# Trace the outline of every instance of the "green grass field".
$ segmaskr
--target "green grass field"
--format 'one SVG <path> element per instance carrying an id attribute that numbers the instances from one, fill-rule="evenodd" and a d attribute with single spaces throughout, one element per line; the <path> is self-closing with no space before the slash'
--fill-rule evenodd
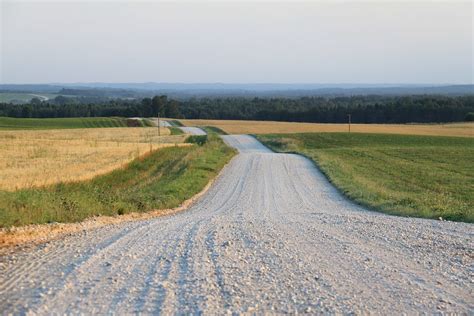
<path id="1" fill-rule="evenodd" d="M 58 95 L 56 94 L 44 93 L 16 93 L 4 92 L 0 92 L 0 103 L 8 103 L 14 101 L 14 102 L 23 103 L 27 103 L 37 96 L 41 101 L 43 98 L 38 97 L 38 95 L 39 96 L 45 97 L 50 99 L 54 98 Z"/>
<path id="2" fill-rule="evenodd" d="M 205 144 L 186 147 L 172 147 L 155 151 L 144 157 L 134 161 L 125 168 L 116 170 L 108 174 L 97 177 L 89 181 L 54 185 L 42 188 L 24 189 L 12 192 L 0 191 L 0 227 L 18 226 L 37 223 L 62 222 L 76 222 L 95 215 L 119 215 L 131 212 L 145 212 L 157 209 L 162 209 L 175 207 L 202 190 L 211 179 L 215 177 L 220 170 L 231 158 L 236 153 L 224 144 L 220 138 L 211 136 Z"/>
<path id="3" fill-rule="evenodd" d="M 294 152 L 303 154 L 313 159 L 333 184 L 352 200 L 376 210 L 397 215 L 430 218 L 436 219 L 440 217 L 448 220 L 474 222 L 474 139 L 470 138 L 431 136 L 421 136 L 373 134 L 323 133 L 304 133 L 306 134 L 258 135 L 258 139 L 274 150 L 280 152 Z"/>
<path id="4" fill-rule="evenodd" d="M 64 129 L 87 128 L 114 127 L 141 126 L 154 126 L 149 120 L 132 120 L 124 118 L 117 118 L 113 117 L 101 118 L 90 117 L 86 118 L 20 118 L 0 117 L 0 130 L 11 130 L 18 129 L 16 130 L 35 129 Z"/>

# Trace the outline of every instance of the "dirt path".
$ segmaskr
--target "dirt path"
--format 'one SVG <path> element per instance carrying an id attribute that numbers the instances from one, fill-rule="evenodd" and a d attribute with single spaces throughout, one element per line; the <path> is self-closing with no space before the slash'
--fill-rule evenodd
<path id="1" fill-rule="evenodd" d="M 2 314 L 34 312 L 40 314 L 87 313 L 142 313 L 221 314 L 225 312 L 290 313 L 300 312 L 319 313 L 334 312 L 345 313 L 370 311 L 377 314 L 451 311 L 468 314 L 474 312 L 473 285 L 473 225 L 469 224 L 395 217 L 366 211 L 343 198 L 314 167 L 311 162 L 301 156 L 272 153 L 250 136 L 224 136 L 225 141 L 241 151 L 225 169 L 208 193 L 187 212 L 155 219 L 109 226 L 75 235 L 41 246 L 34 250 L 0 258 L 0 308 Z"/>

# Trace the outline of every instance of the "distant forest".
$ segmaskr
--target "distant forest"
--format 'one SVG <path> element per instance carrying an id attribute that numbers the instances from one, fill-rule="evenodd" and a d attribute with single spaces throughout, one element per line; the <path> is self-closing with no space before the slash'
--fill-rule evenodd
<path id="1" fill-rule="evenodd" d="M 28 104 L 17 105 L 4 103 L 0 103 L 0 116 L 27 118 L 78 117 L 103 117 L 107 116 L 140 117 L 160 116 L 173 118 L 204 119 L 264 120 L 281 121 L 337 123 L 347 122 L 349 113 L 354 123 L 407 123 L 456 122 L 474 119 L 474 95 L 452 97 L 439 95 L 409 96 L 375 96 L 327 97 L 275 98 L 249 98 L 239 97 L 217 98 L 195 98 L 179 101 L 162 96 L 140 99 L 120 99 L 108 100 L 84 97 L 69 97 L 59 96 L 46 102 L 35 98 Z"/>

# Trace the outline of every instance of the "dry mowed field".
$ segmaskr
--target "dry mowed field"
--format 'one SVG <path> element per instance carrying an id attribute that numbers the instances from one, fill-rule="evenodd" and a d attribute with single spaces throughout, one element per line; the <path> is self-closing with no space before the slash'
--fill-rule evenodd
<path id="1" fill-rule="evenodd" d="M 157 128 L 92 128 L 90 129 L 27 131 L 0 131 L 0 190 L 6 190 L 11 191 L 22 188 L 41 186 L 61 182 L 66 182 L 89 179 L 97 175 L 107 173 L 156 148 L 179 145 L 183 146 L 184 135 L 171 135 L 168 129 L 162 127 L 160 140 L 157 136 Z"/>
<path id="2" fill-rule="evenodd" d="M 262 134 L 285 133 L 324 132 L 348 132 L 348 124 L 331 124 L 309 123 L 280 122 L 262 121 L 215 120 L 214 120 L 179 120 L 186 126 L 215 126 L 230 134 Z M 448 124 L 351 124 L 351 132 L 368 133 L 382 133 L 405 134 L 419 135 L 448 136 L 474 137 L 474 123 L 452 123 Z"/>

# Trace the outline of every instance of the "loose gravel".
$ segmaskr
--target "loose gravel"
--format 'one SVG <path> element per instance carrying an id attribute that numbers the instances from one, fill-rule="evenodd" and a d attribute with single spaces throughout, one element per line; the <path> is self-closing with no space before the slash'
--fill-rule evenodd
<path id="1" fill-rule="evenodd" d="M 196 127 L 179 127 L 183 132 L 188 134 L 195 135 L 206 135 L 206 132 L 200 128 Z"/>
<path id="2" fill-rule="evenodd" d="M 223 171 L 209 191 L 187 211 L 155 219 L 112 225 L 76 234 L 31 249 L 0 257 L 0 309 L 3 313 L 71 314 L 140 313 L 146 314 L 303 313 L 370 313 L 380 314 L 453 312 L 470 314 L 474 313 L 473 284 L 473 224 L 396 217 L 368 211 L 344 198 L 307 159 L 297 155 L 272 153 L 251 136 L 222 136 L 227 143 L 241 151 Z"/>

